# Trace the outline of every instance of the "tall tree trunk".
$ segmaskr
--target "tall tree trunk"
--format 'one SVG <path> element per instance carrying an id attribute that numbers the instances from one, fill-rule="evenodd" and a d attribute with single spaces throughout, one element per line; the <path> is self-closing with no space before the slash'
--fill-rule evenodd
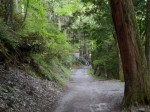
<path id="1" fill-rule="evenodd" d="M 78 32 L 79 36 L 79 45 L 80 49 L 79 47 L 80 58 L 83 57 L 83 35 L 80 31 Z"/>
<path id="2" fill-rule="evenodd" d="M 15 5 L 16 11 L 18 14 L 19 10 L 18 5 L 18 0 L 15 0 Z"/>
<path id="3" fill-rule="evenodd" d="M 122 65 L 120 53 L 118 54 L 119 56 L 118 55 L 119 59 L 119 80 L 124 81 L 124 77 Z"/>
<path id="4" fill-rule="evenodd" d="M 25 13 L 24 13 L 25 12 L 25 6 L 24 6 L 24 3 L 21 4 L 21 12 L 24 17 Z M 23 1 L 22 1 L 23 2 Z"/>
<path id="5" fill-rule="evenodd" d="M 110 0 L 110 4 L 112 12 L 112 16 L 116 32 L 117 36 L 118 43 L 120 52 L 125 80 L 125 86 L 124 97 L 123 102 L 124 106 L 128 106 L 140 104 L 149 104 L 150 102 L 150 91 L 148 83 L 149 79 L 149 78 L 146 67 L 146 62 L 139 38 L 139 33 L 136 20 L 133 3 L 132 0 Z"/>
<path id="6" fill-rule="evenodd" d="M 61 16 L 58 15 L 58 28 L 61 32 L 62 27 L 61 29 L 62 25 L 61 20 Z"/>
<path id="7" fill-rule="evenodd" d="M 13 22 L 14 10 L 14 0 L 10 0 L 9 3 L 10 3 L 9 6 L 10 4 L 9 13 L 9 18 L 8 23 L 10 27 L 13 27 Z"/>
<path id="8" fill-rule="evenodd" d="M 112 34 L 115 41 L 116 49 L 117 47 L 118 59 L 118 73 L 119 77 L 118 75 L 119 80 L 124 81 L 124 77 L 122 65 L 121 58 L 120 54 L 119 47 L 117 40 L 116 33 L 115 35 L 114 31 L 112 31 Z"/>
<path id="9" fill-rule="evenodd" d="M 49 7 L 50 6 L 49 19 L 50 22 L 54 20 L 54 2 L 55 1 L 51 0 L 50 1 Z"/>
<path id="10" fill-rule="evenodd" d="M 26 7 L 26 9 L 23 22 L 25 22 L 25 21 L 27 17 L 29 5 L 29 0 L 27 0 Z"/>
<path id="11" fill-rule="evenodd" d="M 149 74 L 150 77 L 150 0 L 147 0 L 147 15 L 146 20 L 147 18 L 146 22 L 146 26 L 147 24 L 146 29 L 146 40 L 145 47 L 145 51 L 147 62 L 148 68 L 147 66 Z"/>

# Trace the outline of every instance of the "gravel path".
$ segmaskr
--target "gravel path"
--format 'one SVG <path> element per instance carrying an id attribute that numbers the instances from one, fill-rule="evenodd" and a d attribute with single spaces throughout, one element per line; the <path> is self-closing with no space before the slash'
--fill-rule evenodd
<path id="1" fill-rule="evenodd" d="M 92 77 L 88 75 L 88 67 L 85 67 L 81 69 L 78 69 L 74 72 L 70 81 L 68 85 L 68 87 L 66 91 L 63 95 L 59 102 L 57 107 L 55 111 L 53 112 L 121 112 L 119 106 L 121 102 L 123 95 L 124 88 L 124 84 L 122 82 L 115 80 L 109 80 L 105 81 L 93 79 Z"/>

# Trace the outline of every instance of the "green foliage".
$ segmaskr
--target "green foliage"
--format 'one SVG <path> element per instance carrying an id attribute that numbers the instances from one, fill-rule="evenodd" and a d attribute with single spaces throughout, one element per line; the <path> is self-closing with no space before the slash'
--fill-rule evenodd
<path id="1" fill-rule="evenodd" d="M 137 0 L 135 3 L 136 18 L 138 23 L 140 34 L 140 38 L 142 43 L 144 44 L 145 40 L 145 33 L 146 29 L 145 31 L 146 27 L 146 1 L 144 0 L 145 1 Z"/>
<path id="2" fill-rule="evenodd" d="M 15 36 L 10 28 L 5 24 L 1 18 L 0 19 L 0 40 L 1 44 L 6 44 L 7 43 L 11 44 L 14 49 L 16 47 L 18 43 L 17 40 L 19 38 L 15 37 Z"/>
<path id="3" fill-rule="evenodd" d="M 54 81 L 62 85 L 65 83 L 70 76 L 71 72 L 68 71 L 70 70 L 59 62 L 60 60 L 57 59 L 59 58 L 47 59 L 45 58 L 44 54 L 34 54 L 33 56 L 36 63 L 37 63 L 44 74 L 45 75 L 47 76 L 44 76 L 48 78 L 48 80 Z"/>
<path id="4" fill-rule="evenodd" d="M 14 51 L 15 53 L 15 50 L 17 47 L 19 43 L 18 44 L 19 39 L 16 35 L 13 30 L 6 25 L 4 21 L 0 18 L 0 62 L 4 63 L 4 61 L 7 69 L 7 64 L 11 62 L 11 59 L 10 58 L 14 57 L 11 55 Z"/>
<path id="5" fill-rule="evenodd" d="M 97 75 L 94 74 L 94 70 L 93 69 L 89 69 L 88 74 L 92 76 L 93 78 L 97 80 L 98 79 L 99 80 L 100 79 L 104 79 L 104 77 Z"/>
<path id="6" fill-rule="evenodd" d="M 87 63 L 87 59 L 86 61 L 85 57 L 80 57 L 79 60 L 83 65 L 86 65 Z"/>
<path id="7" fill-rule="evenodd" d="M 80 14 L 79 12 L 77 18 L 76 16 L 72 27 L 74 29 L 80 29 L 80 33 L 82 33 L 86 35 L 85 37 L 86 41 L 84 41 L 85 43 L 88 39 L 89 46 L 91 46 L 90 50 L 92 57 L 92 66 L 94 70 L 97 75 L 101 75 L 105 74 L 106 71 L 107 73 L 107 77 L 112 78 L 118 78 L 118 61 L 119 63 L 118 54 L 118 50 L 116 42 L 115 36 L 113 33 L 113 27 L 111 17 L 110 9 L 108 1 L 104 0 L 92 1 L 94 0 L 81 0 L 84 2 L 81 4 L 84 4 L 82 10 L 80 10 Z M 85 62 L 85 60 L 81 58 L 81 62 Z M 81 44 L 83 43 L 81 42 L 80 42 Z"/>
<path id="8" fill-rule="evenodd" d="M 34 53 L 33 55 L 32 55 L 35 62 L 36 63 L 38 64 L 39 68 L 44 76 L 45 77 L 49 80 L 55 81 L 61 84 L 62 85 L 66 79 L 68 72 L 65 71 L 69 70 L 66 68 L 71 66 L 72 61 L 72 57 L 71 52 L 70 54 L 72 48 L 68 42 L 66 41 L 68 41 L 67 37 L 56 28 L 53 24 L 49 23 L 47 17 L 44 15 L 46 15 L 46 11 L 44 7 L 43 6 L 47 7 L 46 6 L 42 1 L 40 1 L 35 4 L 32 4 L 30 7 L 30 12 L 27 19 L 25 28 L 20 31 L 19 33 L 22 34 L 29 44 L 33 46 L 34 45 L 38 45 L 41 52 Z M 41 7 L 40 3 L 44 5 Z M 69 58 L 70 60 L 67 59 Z M 60 75 L 63 74 L 62 76 Z"/>
<path id="9" fill-rule="evenodd" d="M 107 77 L 119 78 L 118 77 L 118 66 L 119 68 L 118 61 L 119 63 L 118 52 L 116 46 L 115 40 L 111 37 L 107 37 L 109 38 L 106 38 L 102 40 L 101 39 L 101 43 L 98 42 L 96 48 L 92 50 L 92 54 L 94 58 L 93 63 L 95 66 L 99 66 L 100 69 L 101 67 L 101 71 L 104 71 L 105 68 L 105 72 L 106 70 L 108 76 Z"/>
<path id="10" fill-rule="evenodd" d="M 72 48 L 70 44 L 69 43 L 68 37 L 66 36 L 56 28 L 55 24 L 49 22 L 48 18 L 49 14 L 49 10 L 48 1 L 38 0 L 30 0 L 30 4 L 29 4 L 27 16 L 25 22 L 24 19 L 26 9 L 25 6 L 27 5 L 26 0 L 24 1 L 19 1 L 18 8 L 21 9 L 19 12 L 14 12 L 13 23 L 13 28 L 8 27 L 7 24 L 1 19 L 5 16 L 1 14 L 0 23 L 0 53 L 1 53 L 12 60 L 19 62 L 23 64 L 28 64 L 32 70 L 29 72 L 31 73 L 35 76 L 41 77 L 42 79 L 46 79 L 57 82 L 63 85 L 70 75 L 70 68 L 72 64 L 73 56 L 71 52 Z M 12 53 L 16 60 L 14 60 L 14 57 L 10 56 Z M 71 9 L 75 11 L 75 8 Z M 71 6 L 66 6 L 69 7 Z"/>
<path id="11" fill-rule="evenodd" d="M 65 16 L 73 16 L 73 12 L 74 13 L 82 8 L 82 4 L 81 4 L 80 0 L 70 0 L 72 1 L 68 0 L 60 0 L 59 2 L 55 2 L 54 7 L 54 12 L 60 15 Z"/>

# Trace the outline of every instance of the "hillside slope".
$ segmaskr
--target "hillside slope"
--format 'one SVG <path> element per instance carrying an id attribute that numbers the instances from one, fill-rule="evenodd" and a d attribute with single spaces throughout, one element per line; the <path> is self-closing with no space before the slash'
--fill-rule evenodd
<path id="1" fill-rule="evenodd" d="M 36 77 L 34 77 L 28 74 L 22 70 L 20 70 L 16 68 L 10 68 L 8 71 L 4 70 L 3 66 L 0 66 L 0 112 L 48 112 L 52 111 L 53 107 L 58 96 L 60 95 L 61 91 L 60 87 L 58 87 L 56 83 L 51 81 L 46 80 L 42 80 Z"/>

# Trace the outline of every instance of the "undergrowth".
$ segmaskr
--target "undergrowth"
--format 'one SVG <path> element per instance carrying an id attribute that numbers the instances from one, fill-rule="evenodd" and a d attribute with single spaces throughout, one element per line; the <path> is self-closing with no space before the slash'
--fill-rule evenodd
<path id="1" fill-rule="evenodd" d="M 95 79 L 103 80 L 106 79 L 106 78 L 100 75 L 96 75 L 94 74 L 94 70 L 92 68 L 88 70 L 88 74 L 90 75 Z"/>
<path id="2" fill-rule="evenodd" d="M 28 20 L 24 26 L 19 29 L 15 28 L 13 29 L 8 26 L 2 18 L 0 18 L 0 64 L 4 64 L 6 69 L 12 66 L 17 66 L 26 65 L 24 66 L 27 71 L 28 72 L 34 76 L 36 76 L 44 80 L 46 79 L 52 81 L 54 81 L 63 86 L 70 76 L 71 72 L 71 67 L 74 59 L 72 54 L 71 52 L 72 48 L 66 36 L 55 28 L 52 24 L 48 23 L 48 21 L 41 21 L 39 25 L 35 24 L 34 19 L 33 17 Z M 19 27 L 15 23 L 19 23 L 15 21 L 13 27 L 14 26 Z M 20 19 L 16 19 L 16 21 L 21 21 Z"/>
<path id="3" fill-rule="evenodd" d="M 39 69 L 41 69 L 42 73 L 47 76 L 44 77 L 47 77 L 48 80 L 54 81 L 60 84 L 60 85 L 64 85 L 66 81 L 70 78 L 71 72 L 70 68 L 67 68 L 67 66 L 61 64 L 60 62 L 61 61 L 56 58 L 54 58 L 48 61 L 44 60 L 44 59 L 41 54 L 34 54 L 33 57 L 35 61 L 39 66 Z M 36 70 L 33 72 L 33 75 L 37 73 L 35 73 Z"/>

